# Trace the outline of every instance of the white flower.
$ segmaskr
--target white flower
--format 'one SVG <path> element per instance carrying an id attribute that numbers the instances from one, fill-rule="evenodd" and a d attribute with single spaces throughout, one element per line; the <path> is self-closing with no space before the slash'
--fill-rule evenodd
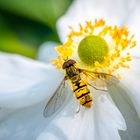
<path id="1" fill-rule="evenodd" d="M 0 115 L 0 139 L 3 140 L 47 140 L 71 140 L 75 139 L 80 140 L 86 140 L 90 139 L 101 140 L 139 140 L 140 138 L 139 130 L 140 126 L 140 121 L 138 115 L 140 116 L 140 103 L 139 80 L 139 71 L 140 59 L 133 59 L 130 71 L 122 71 L 123 78 L 119 84 L 109 89 L 109 94 L 99 91 L 94 90 L 92 91 L 96 97 L 93 107 L 89 110 L 82 109 L 77 115 L 74 110 L 77 108 L 76 100 L 72 95 L 70 99 L 68 103 L 59 113 L 52 117 L 45 119 L 43 116 L 43 111 L 46 104 L 56 89 L 63 77 L 62 71 L 57 71 L 48 61 L 49 57 L 54 57 L 53 52 L 49 53 L 50 48 L 46 51 L 47 59 L 46 57 L 47 64 L 40 63 L 17 55 L 12 55 L 1 53 L 0 56 L 0 62 L 1 66 L 0 73 L 1 80 L 0 85 L 0 108 L 1 106 Z M 134 0 L 126 1 L 128 0 L 123 1 L 119 0 L 113 1 L 109 0 L 106 2 L 102 1 L 82 0 L 75 0 L 65 16 L 58 21 L 58 31 L 63 42 L 68 31 L 66 28 L 70 25 L 74 25 L 86 19 L 91 19 L 97 17 L 104 17 L 111 23 L 116 23 L 121 26 L 128 18 L 131 12 L 138 3 Z M 132 29 L 136 24 L 129 20 L 127 22 Z M 136 19 L 133 21 L 137 21 L 137 17 L 133 16 L 131 18 Z M 126 130 L 126 124 L 127 126 L 127 131 L 123 131 L 119 132 L 119 130 Z M 72 92 L 69 88 L 69 92 L 72 94 Z"/>

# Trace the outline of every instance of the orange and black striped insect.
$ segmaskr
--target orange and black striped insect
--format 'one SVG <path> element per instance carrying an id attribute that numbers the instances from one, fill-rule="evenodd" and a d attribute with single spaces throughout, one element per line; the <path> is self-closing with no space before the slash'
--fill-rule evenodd
<path id="1" fill-rule="evenodd" d="M 104 81 L 107 85 L 111 85 L 116 83 L 119 81 L 115 76 L 104 73 L 100 73 L 94 72 L 87 70 L 78 68 L 75 66 L 76 62 L 76 61 L 71 59 L 66 61 L 65 61 L 62 68 L 63 68 L 65 72 L 65 76 L 64 78 L 47 104 L 44 110 L 44 117 L 48 117 L 54 113 L 63 105 L 65 100 L 67 96 L 67 94 L 65 91 L 65 81 L 69 79 L 72 85 L 73 93 L 75 94 L 76 98 L 82 106 L 86 108 L 89 108 L 93 105 L 92 96 L 88 87 L 89 86 L 90 86 L 97 90 L 101 90 L 105 91 L 107 90 L 101 89 L 93 84 L 95 78 L 99 79 L 100 81 Z M 85 77 L 90 77 L 90 80 L 88 81 L 92 81 L 92 83 L 87 81 L 87 82 L 82 78 L 81 74 L 85 75 Z"/>

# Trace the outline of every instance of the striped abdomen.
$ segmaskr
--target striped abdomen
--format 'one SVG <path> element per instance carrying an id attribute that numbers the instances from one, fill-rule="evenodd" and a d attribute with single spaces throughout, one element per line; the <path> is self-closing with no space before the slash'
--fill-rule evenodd
<path id="1" fill-rule="evenodd" d="M 93 104 L 91 94 L 87 86 L 84 81 L 83 82 L 80 78 L 78 81 L 74 82 L 72 82 L 73 92 L 74 92 L 76 97 L 79 101 L 80 104 L 86 108 L 90 108 L 92 105 Z"/>

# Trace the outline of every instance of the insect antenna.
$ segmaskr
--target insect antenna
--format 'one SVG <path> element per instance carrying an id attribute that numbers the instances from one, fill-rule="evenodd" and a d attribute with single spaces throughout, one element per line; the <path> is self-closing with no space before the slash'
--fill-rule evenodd
<path id="1" fill-rule="evenodd" d="M 65 58 L 67 59 L 63 58 L 63 59 L 65 62 L 68 61 L 68 56 Z"/>

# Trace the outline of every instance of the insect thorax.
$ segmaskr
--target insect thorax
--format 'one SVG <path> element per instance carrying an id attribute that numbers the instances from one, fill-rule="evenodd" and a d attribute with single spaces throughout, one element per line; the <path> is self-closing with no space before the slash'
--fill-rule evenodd
<path id="1" fill-rule="evenodd" d="M 68 78 L 69 79 L 73 81 L 77 81 L 80 80 L 80 74 L 78 70 L 75 66 L 71 66 L 67 68 L 66 69 L 66 75 Z"/>

